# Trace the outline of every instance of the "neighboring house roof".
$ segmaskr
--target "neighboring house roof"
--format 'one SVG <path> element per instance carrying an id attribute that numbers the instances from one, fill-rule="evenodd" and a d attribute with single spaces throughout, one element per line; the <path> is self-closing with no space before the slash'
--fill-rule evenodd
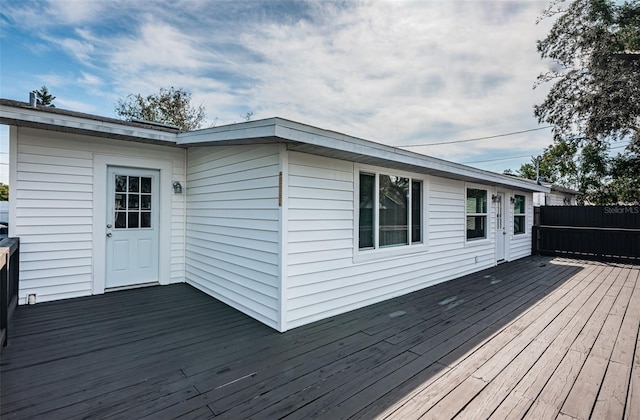
<path id="1" fill-rule="evenodd" d="M 538 183 L 534 180 L 529 179 L 510 174 L 504 174 L 507 176 L 520 179 L 532 184 L 542 185 L 549 188 L 551 191 L 546 191 L 547 193 L 552 191 L 569 194 L 579 195 L 583 194 L 581 192 L 565 187 L 547 182 L 542 181 Z"/>
<path id="2" fill-rule="evenodd" d="M 550 188 L 526 180 L 471 167 L 331 131 L 318 128 L 280 118 L 271 118 L 185 132 L 170 128 L 145 123 L 125 121 L 42 106 L 32 107 L 27 103 L 0 98 L 0 122 L 5 124 L 133 141 L 175 145 L 183 147 L 206 145 L 219 145 L 285 143 L 290 150 L 401 170 L 429 174 L 466 181 L 481 182 L 532 191 L 549 192 Z"/>
<path id="3" fill-rule="evenodd" d="M 578 195 L 582 195 L 582 193 L 578 191 L 568 188 L 559 185 L 552 184 L 550 187 L 551 191 L 554 191 L 567 194 Z"/>

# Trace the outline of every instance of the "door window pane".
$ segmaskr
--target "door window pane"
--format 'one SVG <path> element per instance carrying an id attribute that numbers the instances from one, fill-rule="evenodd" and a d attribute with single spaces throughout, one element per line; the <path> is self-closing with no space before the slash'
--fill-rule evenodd
<path id="1" fill-rule="evenodd" d="M 115 191 L 118 192 L 126 192 L 127 184 L 127 177 L 125 176 L 118 175 L 116 176 L 115 185 Z"/>
<path id="2" fill-rule="evenodd" d="M 134 209 L 138 209 L 139 207 L 139 196 L 136 194 L 129 194 L 128 199 L 128 208 L 129 210 Z"/>
<path id="3" fill-rule="evenodd" d="M 135 177 L 131 176 L 129 178 L 129 187 L 128 191 L 131 192 L 138 192 L 139 190 L 139 177 Z"/>
<path id="4" fill-rule="evenodd" d="M 139 213 L 137 212 L 129 212 L 128 215 L 128 228 L 138 228 L 139 226 Z"/>
<path id="5" fill-rule="evenodd" d="M 149 193 L 153 192 L 151 191 L 152 181 L 151 183 L 152 178 L 148 177 L 142 177 L 140 183 L 140 191 L 143 193 Z"/>
<path id="6" fill-rule="evenodd" d="M 141 198 L 141 209 L 150 210 L 151 208 L 151 195 L 142 195 Z"/>
<path id="7" fill-rule="evenodd" d="M 116 212 L 115 215 L 114 225 L 116 229 L 121 229 L 126 228 L 126 212 Z"/>
<path id="8" fill-rule="evenodd" d="M 115 208 L 116 210 L 125 209 L 126 207 L 125 199 L 126 195 L 124 194 L 115 194 Z"/>
<path id="9" fill-rule="evenodd" d="M 151 226 L 151 213 L 149 212 L 142 212 L 141 215 L 141 220 L 140 227 L 143 228 L 150 228 Z"/>

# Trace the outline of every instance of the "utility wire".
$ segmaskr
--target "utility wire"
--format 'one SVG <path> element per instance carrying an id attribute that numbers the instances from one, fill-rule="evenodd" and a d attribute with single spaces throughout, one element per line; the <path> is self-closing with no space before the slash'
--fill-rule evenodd
<path id="1" fill-rule="evenodd" d="M 513 156 L 501 158 L 482 160 L 471 161 L 465 162 L 458 162 L 462 164 L 482 163 L 487 162 L 502 161 L 529 157 L 532 155 L 523 155 L 519 156 Z M 631 143 L 626 143 L 626 144 L 613 147 L 611 147 L 607 150 L 619 149 L 620 148 L 626 147 L 626 146 Z"/>
<path id="2" fill-rule="evenodd" d="M 545 126 L 543 127 L 513 132 L 495 135 L 483 137 L 460 140 L 447 141 L 431 143 L 421 144 L 401 145 L 395 147 L 415 147 L 430 146 L 439 145 L 468 142 L 484 140 L 496 138 L 509 136 L 519 134 L 551 128 L 553 126 Z"/>
<path id="3" fill-rule="evenodd" d="M 479 163 L 488 162 L 501 161 L 517 159 L 524 158 L 532 156 L 530 154 L 528 155 L 514 156 L 502 158 L 483 160 L 472 161 L 466 162 L 459 162 L 462 164 L 466 164 Z"/>

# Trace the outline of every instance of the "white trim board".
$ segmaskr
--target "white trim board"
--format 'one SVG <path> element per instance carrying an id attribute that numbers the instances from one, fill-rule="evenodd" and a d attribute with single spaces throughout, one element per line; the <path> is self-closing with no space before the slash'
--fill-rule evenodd
<path id="1" fill-rule="evenodd" d="M 479 182 L 527 191 L 550 192 L 549 188 L 529 181 L 504 175 L 390 146 L 280 118 L 272 118 L 181 133 L 157 130 L 114 121 L 106 121 L 100 117 L 68 115 L 14 105 L 0 104 L 0 121 L 12 125 L 28 126 L 50 130 L 73 132 L 133 141 L 151 142 L 180 147 L 233 144 L 286 143 L 289 150 L 363 163 L 471 182 Z"/>
<path id="2" fill-rule="evenodd" d="M 106 242 L 105 238 L 107 187 L 107 166 L 116 166 L 160 170 L 159 186 L 160 190 L 160 222 L 159 241 L 161 245 L 159 249 L 159 284 L 164 285 L 170 284 L 171 263 L 171 254 L 169 246 L 161 246 L 171 242 L 171 203 L 173 172 L 173 166 L 171 161 L 152 159 L 154 160 L 99 154 L 94 154 L 93 200 L 93 233 L 92 237 L 93 247 L 93 277 L 92 294 L 101 294 L 105 292 L 106 263 Z"/>

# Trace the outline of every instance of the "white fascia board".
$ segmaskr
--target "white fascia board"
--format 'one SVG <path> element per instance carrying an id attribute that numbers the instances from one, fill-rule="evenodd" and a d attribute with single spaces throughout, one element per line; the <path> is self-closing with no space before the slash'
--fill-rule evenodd
<path id="1" fill-rule="evenodd" d="M 177 145 L 190 145 L 194 146 L 198 145 L 211 144 L 222 142 L 274 137 L 276 132 L 277 120 L 276 118 L 267 119 L 203 129 L 177 134 Z"/>
<path id="2" fill-rule="evenodd" d="M 279 118 L 260 120 L 178 134 L 178 145 L 214 144 L 246 139 L 273 138 L 356 154 L 397 163 L 424 168 L 436 173 L 453 175 L 460 178 L 466 178 L 490 184 L 498 184 L 518 189 L 529 191 L 549 192 L 550 188 L 519 179 L 424 155 L 328 130 L 321 129 L 303 124 Z"/>
<path id="3" fill-rule="evenodd" d="M 17 108 L 15 107 L 0 105 L 0 121 L 4 122 L 9 125 L 23 125 L 46 129 L 56 129 L 60 131 L 78 132 L 85 133 L 98 133 L 115 138 L 122 137 L 120 138 L 140 139 L 174 145 L 176 144 L 177 134 L 139 127 L 134 127 L 115 123 L 89 119 L 80 117 L 43 112 L 36 109 Z"/>

